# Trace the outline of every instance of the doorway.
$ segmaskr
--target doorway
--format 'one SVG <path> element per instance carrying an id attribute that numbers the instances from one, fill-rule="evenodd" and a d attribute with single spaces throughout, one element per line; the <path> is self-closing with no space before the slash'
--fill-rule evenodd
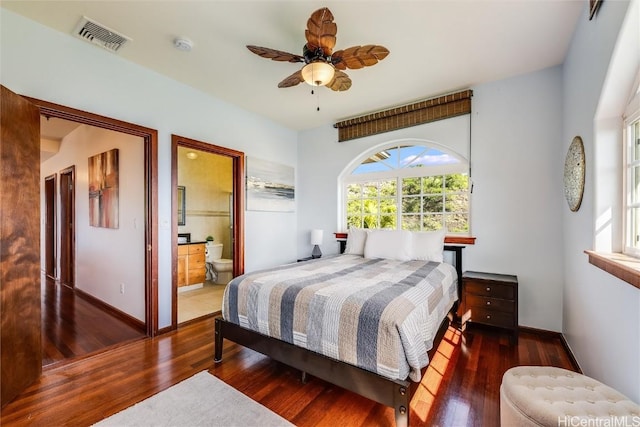
<path id="1" fill-rule="evenodd" d="M 55 174 L 45 177 L 44 185 L 45 215 L 44 221 L 45 229 L 45 236 L 44 240 L 45 250 L 45 272 L 47 279 L 56 280 L 56 272 L 55 270 L 57 262 L 56 255 L 56 235 L 55 231 L 56 225 L 56 186 L 57 182 Z"/>
<path id="2" fill-rule="evenodd" d="M 221 309 L 222 294 L 227 283 L 234 277 L 244 272 L 244 153 L 178 136 L 172 134 L 172 185 L 174 189 L 172 202 L 174 207 L 172 220 L 173 260 L 173 325 L 219 313 Z"/>
<path id="3" fill-rule="evenodd" d="M 75 198 L 75 165 L 65 169 L 60 172 L 60 254 L 60 284 L 73 288 L 75 284 L 74 280 L 75 274 Z"/>
<path id="4" fill-rule="evenodd" d="M 144 307 L 142 313 L 143 321 L 138 321 L 141 328 L 147 336 L 154 336 L 159 333 L 158 322 L 158 216 L 157 212 L 158 196 L 157 131 L 144 127 L 37 99 L 24 97 L 30 102 L 38 107 L 41 115 L 47 118 L 56 118 L 117 132 L 123 134 L 138 137 L 141 142 L 141 164 L 137 167 L 142 169 L 142 182 L 140 198 L 143 202 L 143 212 L 134 224 L 144 234 L 139 251 L 144 270 L 142 274 Z M 75 235 L 77 230 L 75 206 L 76 195 L 75 191 L 76 169 L 68 166 L 60 171 L 60 184 L 68 189 L 60 192 L 60 199 L 66 207 L 64 222 L 76 228 L 74 232 L 60 233 L 61 242 L 66 234 L 65 249 L 60 251 L 60 258 L 65 256 L 64 251 L 68 251 L 64 264 L 68 266 L 65 273 L 67 282 L 77 287 L 76 277 L 78 273 L 75 259 L 78 250 Z"/>

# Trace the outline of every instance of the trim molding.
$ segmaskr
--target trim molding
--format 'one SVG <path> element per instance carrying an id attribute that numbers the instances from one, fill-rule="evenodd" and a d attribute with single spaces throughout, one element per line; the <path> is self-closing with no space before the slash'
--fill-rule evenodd
<path id="1" fill-rule="evenodd" d="M 157 335 L 162 335 L 176 330 L 178 328 L 174 325 L 171 325 L 167 326 L 158 330 Z"/>
<path id="2" fill-rule="evenodd" d="M 94 296 L 74 287 L 73 290 L 76 295 L 86 300 L 90 303 L 104 311 L 122 320 L 143 333 L 146 333 L 146 327 L 145 323 L 134 317 L 114 307 L 95 297 Z"/>
<path id="3" fill-rule="evenodd" d="M 563 347 L 566 352 L 575 371 L 583 375 L 583 372 L 568 344 L 563 334 L 561 333 L 535 328 L 524 326 L 518 326 L 519 332 L 524 332 L 544 337 L 551 339 L 559 339 Z"/>
<path id="4" fill-rule="evenodd" d="M 184 147 L 231 158 L 232 162 L 233 186 L 233 225 L 233 240 L 232 244 L 233 258 L 233 277 L 239 276 L 244 273 L 245 251 L 244 245 L 245 241 L 244 232 L 245 216 L 245 156 L 244 152 L 173 134 L 171 134 L 171 186 L 172 190 L 171 203 L 173 208 L 177 207 L 178 147 Z M 178 234 L 177 217 L 177 209 L 172 209 L 172 219 L 171 223 L 172 237 L 171 243 L 172 285 L 171 331 L 178 328 L 178 312 L 177 297 L 178 293 L 177 278 L 177 250 L 178 246 L 177 239 Z M 192 211 L 190 212 L 207 213 L 207 211 Z M 208 211 L 209 214 L 215 211 Z"/>

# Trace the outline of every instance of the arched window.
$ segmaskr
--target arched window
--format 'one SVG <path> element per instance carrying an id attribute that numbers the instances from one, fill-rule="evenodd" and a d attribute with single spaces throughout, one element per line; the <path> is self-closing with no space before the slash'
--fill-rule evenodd
<path id="1" fill-rule="evenodd" d="M 449 234 L 470 234 L 469 214 L 470 208 L 468 169 L 468 161 L 463 157 L 434 143 L 409 142 L 392 143 L 364 154 L 354 162 L 342 175 L 341 183 L 342 189 L 342 224 L 346 230 L 351 227 L 366 228 L 386 228 L 416 231 L 430 231 L 446 227 Z"/>

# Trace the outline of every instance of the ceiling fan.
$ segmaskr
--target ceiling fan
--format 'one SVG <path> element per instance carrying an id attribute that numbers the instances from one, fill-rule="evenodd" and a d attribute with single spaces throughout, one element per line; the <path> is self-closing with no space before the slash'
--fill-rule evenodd
<path id="1" fill-rule="evenodd" d="M 325 7 L 314 11 L 307 22 L 307 27 L 305 31 L 306 43 L 303 47 L 303 55 L 298 55 L 269 48 L 251 45 L 246 45 L 250 51 L 264 58 L 280 61 L 295 63 L 302 62 L 306 64 L 299 70 L 287 77 L 278 84 L 279 88 L 291 87 L 305 81 L 312 86 L 326 86 L 335 91 L 345 91 L 351 87 L 352 82 L 348 75 L 341 70 L 356 69 L 374 65 L 389 55 L 389 50 L 379 45 L 354 46 L 343 50 L 333 51 L 336 43 L 337 25 L 333 22 L 334 17 L 329 9 Z"/>

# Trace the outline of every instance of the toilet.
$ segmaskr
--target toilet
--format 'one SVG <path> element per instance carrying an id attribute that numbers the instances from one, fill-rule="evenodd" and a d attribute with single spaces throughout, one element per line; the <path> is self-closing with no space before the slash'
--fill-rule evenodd
<path id="1" fill-rule="evenodd" d="M 211 279 L 214 283 L 226 284 L 233 279 L 233 259 L 222 259 L 223 244 L 219 243 L 207 242 L 205 246 L 205 256 L 208 272 L 212 266 Z"/>

